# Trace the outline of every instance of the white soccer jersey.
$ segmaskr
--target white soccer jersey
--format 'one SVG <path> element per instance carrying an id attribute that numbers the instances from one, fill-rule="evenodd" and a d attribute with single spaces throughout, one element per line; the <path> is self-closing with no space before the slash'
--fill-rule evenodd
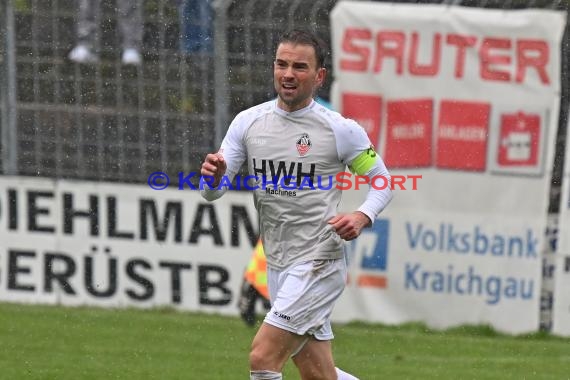
<path id="1" fill-rule="evenodd" d="M 287 112 L 277 107 L 277 100 L 272 100 L 239 113 L 231 124 L 221 146 L 220 152 L 227 163 L 226 175 L 232 181 L 246 159 L 250 178 L 249 186 L 253 188 L 255 206 L 259 213 L 260 230 L 268 265 L 275 269 L 283 269 L 295 263 L 316 259 L 337 259 L 343 256 L 343 241 L 327 222 L 337 214 L 337 208 L 341 199 L 341 190 L 337 188 L 337 174 L 345 171 L 355 158 L 371 148 L 371 144 L 363 128 L 353 121 L 313 101 L 308 107 L 292 112 Z M 371 189 L 366 201 L 359 210 L 363 212 L 373 221 L 391 199 L 390 187 L 380 190 Z M 390 177 L 380 157 L 376 157 L 373 174 Z M 227 189 L 222 187 L 220 191 L 202 191 L 203 196 L 210 200 L 219 197 Z"/>

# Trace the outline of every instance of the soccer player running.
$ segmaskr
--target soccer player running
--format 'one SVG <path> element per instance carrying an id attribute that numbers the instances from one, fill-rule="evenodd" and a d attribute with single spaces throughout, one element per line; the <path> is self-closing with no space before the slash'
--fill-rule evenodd
<path id="1" fill-rule="evenodd" d="M 325 45 L 316 35 L 305 31 L 293 30 L 282 35 L 278 42 L 274 64 L 274 84 L 278 99 L 252 107 L 238 114 L 231 124 L 218 152 L 206 156 L 201 168 L 202 179 L 209 184 L 201 193 L 209 202 L 221 197 L 228 187 L 222 185 L 231 181 L 246 159 L 250 175 L 256 176 L 253 193 L 255 206 L 259 214 L 260 232 L 267 259 L 268 285 L 272 307 L 253 340 L 250 355 L 250 379 L 282 379 L 281 371 L 290 356 L 304 379 L 350 380 L 355 377 L 335 367 L 331 346 L 333 336 L 330 319 L 334 304 L 345 288 L 347 269 L 343 242 L 357 238 L 364 227 L 370 226 L 392 198 L 390 187 L 380 190 L 370 187 L 363 204 L 353 213 L 339 214 L 337 208 L 341 198 L 341 190 L 336 188 L 336 174 L 345 171 L 346 165 L 355 175 L 384 176 L 390 180 L 388 171 L 361 126 L 314 101 L 313 97 L 326 78 Z"/>

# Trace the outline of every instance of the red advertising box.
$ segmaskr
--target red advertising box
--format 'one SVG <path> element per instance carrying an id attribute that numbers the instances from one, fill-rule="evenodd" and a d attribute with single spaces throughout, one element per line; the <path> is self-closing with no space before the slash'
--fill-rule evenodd
<path id="1" fill-rule="evenodd" d="M 381 128 L 381 113 L 382 99 L 380 96 L 352 93 L 342 93 L 342 109 L 341 113 L 346 117 L 354 120 L 360 124 L 366 131 L 371 142 L 375 147 L 379 147 L 379 140 Z"/>
<path id="2" fill-rule="evenodd" d="M 490 103 L 445 100 L 441 102 L 437 135 L 437 144 L 436 167 L 443 168 L 474 171 L 484 171 L 486 167 L 487 147 L 490 111 Z"/>
<path id="3" fill-rule="evenodd" d="M 387 166 L 394 168 L 419 167 L 431 166 L 432 160 L 433 99 L 416 99 L 414 100 L 401 100 L 388 102 L 387 107 L 387 129 L 386 148 L 384 156 Z"/>

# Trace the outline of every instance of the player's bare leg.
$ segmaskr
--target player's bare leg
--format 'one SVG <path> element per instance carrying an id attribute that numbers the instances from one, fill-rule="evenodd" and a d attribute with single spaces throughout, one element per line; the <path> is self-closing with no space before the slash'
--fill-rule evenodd
<path id="1" fill-rule="evenodd" d="M 331 341 L 321 341 L 310 338 L 305 344 L 303 348 L 292 358 L 300 373 L 302 380 L 326 380 L 337 379 L 337 374 L 334 363 L 332 352 Z"/>
<path id="2" fill-rule="evenodd" d="M 359 380 L 356 377 L 340 369 L 335 367 L 332 354 L 331 341 L 320 341 L 310 338 L 298 354 L 293 356 L 293 360 L 300 372 L 302 380 L 330 379 L 345 380 Z"/>
<path id="3" fill-rule="evenodd" d="M 297 351 L 306 338 L 266 323 L 262 324 L 253 340 L 252 347 L 249 358 L 250 362 L 251 379 L 281 379 L 281 371 L 286 362 L 293 353 Z M 275 373 L 273 375 L 267 372 Z"/>

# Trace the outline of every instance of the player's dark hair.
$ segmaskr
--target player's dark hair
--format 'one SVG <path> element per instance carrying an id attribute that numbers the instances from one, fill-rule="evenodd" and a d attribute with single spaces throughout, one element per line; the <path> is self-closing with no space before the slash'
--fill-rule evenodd
<path id="1" fill-rule="evenodd" d="M 325 67 L 325 61 L 327 53 L 327 49 L 324 41 L 315 34 L 308 31 L 297 29 L 293 29 L 282 34 L 279 39 L 277 46 L 283 43 L 288 43 L 305 45 L 309 45 L 313 47 L 316 55 L 317 68 Z"/>

